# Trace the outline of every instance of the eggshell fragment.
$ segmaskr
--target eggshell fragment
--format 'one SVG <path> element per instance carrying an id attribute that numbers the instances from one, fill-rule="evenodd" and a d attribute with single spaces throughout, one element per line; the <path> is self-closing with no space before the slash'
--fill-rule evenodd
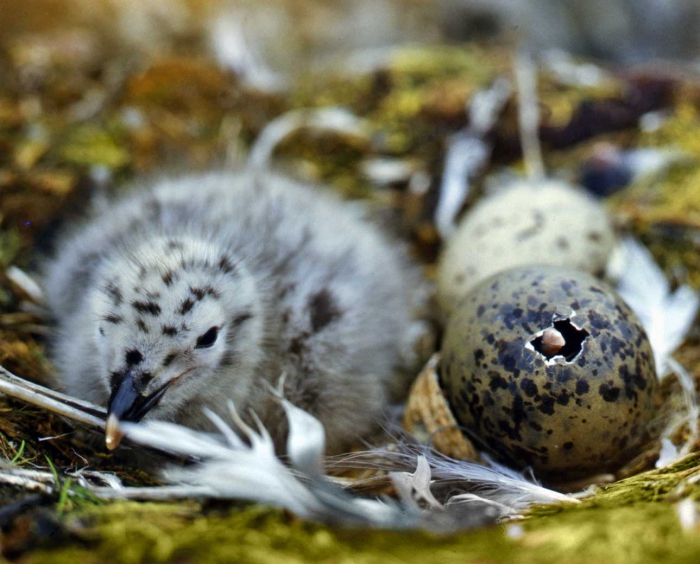
<path id="1" fill-rule="evenodd" d="M 437 371 L 440 360 L 440 354 L 434 354 L 412 386 L 404 414 L 403 423 L 404 428 L 410 432 L 420 441 L 433 447 L 440 452 L 457 460 L 474 461 L 479 459 L 476 449 L 471 442 L 461 431 L 458 423 L 454 417 L 439 383 Z"/>

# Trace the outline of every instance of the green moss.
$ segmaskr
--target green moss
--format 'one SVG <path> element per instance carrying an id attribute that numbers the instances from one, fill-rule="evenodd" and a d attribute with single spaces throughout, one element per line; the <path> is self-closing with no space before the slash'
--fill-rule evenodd
<path id="1" fill-rule="evenodd" d="M 695 486 L 694 481 L 700 474 L 700 455 L 691 455 L 672 465 L 661 469 L 650 470 L 608 485 L 598 487 L 594 495 L 583 498 L 578 504 L 565 508 L 571 511 L 587 510 L 594 508 L 615 508 L 643 502 L 674 502 L 687 497 L 700 500 L 700 486 Z M 558 513 L 565 507 L 556 505 L 547 505 L 534 508 L 528 515 L 533 516 L 540 516 Z"/>
<path id="2" fill-rule="evenodd" d="M 555 514 L 530 518 L 524 522 L 443 537 L 419 532 L 394 532 L 331 528 L 291 518 L 282 512 L 251 507 L 220 514 L 202 515 L 197 504 L 160 504 L 123 502 L 89 510 L 71 518 L 70 527 L 78 538 L 75 542 L 61 548 L 37 552 L 22 560 L 29 563 L 112 562 L 131 564 L 146 562 L 232 562 L 264 564 L 282 562 L 353 563 L 418 562 L 440 562 L 445 564 L 473 562 L 549 564 L 567 562 L 606 564 L 641 563 L 662 561 L 673 563 L 697 562 L 700 557 L 700 535 L 681 528 L 674 505 L 649 502 L 642 502 L 620 507 L 583 507 L 561 506 Z"/>
<path id="3" fill-rule="evenodd" d="M 551 517 L 530 520 L 525 526 L 526 533 L 521 539 L 521 543 L 530 554 L 530 559 L 521 554 L 520 562 L 556 563 L 565 562 L 622 564 L 656 562 L 685 563 L 697 562 L 700 557 L 700 536 L 691 531 L 685 531 L 680 525 L 674 505 L 647 502 L 622 507 L 588 508 L 563 512 Z"/>
<path id="4" fill-rule="evenodd" d="M 170 504 L 118 502 L 104 506 L 85 506 L 64 518 L 66 525 L 75 534 L 75 541 L 67 546 L 32 554 L 24 560 L 32 563 L 93 562 L 115 562 L 126 564 L 146 562 L 232 562 L 264 564 L 282 562 L 310 562 L 329 563 L 440 562 L 446 564 L 472 562 L 552 564 L 566 562 L 605 564 L 646 563 L 660 561 L 675 563 L 697 562 L 700 557 L 700 536 L 695 531 L 682 529 L 674 503 L 686 496 L 700 498 L 700 489 L 693 484 L 700 473 L 700 455 L 691 456 L 668 468 L 647 472 L 602 488 L 594 495 L 578 503 L 535 507 L 524 520 L 497 527 L 445 536 L 416 532 L 397 532 L 333 528 L 293 518 L 286 513 L 256 506 L 208 512 L 195 502 Z"/>
<path id="5" fill-rule="evenodd" d="M 126 165 L 130 159 L 128 152 L 117 143 L 108 132 L 93 126 L 85 126 L 76 129 L 69 134 L 63 145 L 58 148 L 58 155 L 69 164 L 90 166 L 99 165 L 109 168 L 119 168 Z"/>
<path id="6" fill-rule="evenodd" d="M 681 102 L 669 117 L 659 128 L 653 131 L 640 133 L 637 143 L 639 147 L 656 147 L 683 152 L 688 157 L 685 161 L 671 168 L 669 172 L 651 183 L 642 181 L 634 185 L 616 199 L 617 209 L 626 214 L 642 228 L 652 224 L 669 223 L 681 226 L 700 227 L 700 141 L 695 133 L 700 125 L 700 114 L 695 104 Z"/>
<path id="7" fill-rule="evenodd" d="M 20 248 L 21 241 L 17 230 L 11 228 L 9 229 L 4 229 L 0 231 L 0 269 L 4 270 L 13 262 Z"/>

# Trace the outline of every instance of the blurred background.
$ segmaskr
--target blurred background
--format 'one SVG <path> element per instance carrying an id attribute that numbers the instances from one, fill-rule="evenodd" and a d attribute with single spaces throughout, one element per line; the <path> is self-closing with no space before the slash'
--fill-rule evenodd
<path id="1" fill-rule="evenodd" d="M 480 40 L 519 41 L 539 50 L 560 49 L 576 55 L 596 57 L 623 64 L 636 63 L 656 58 L 693 60 L 698 56 L 700 4 L 694 0 L 173 0 L 1 0 L 0 37 L 3 42 L 12 42 L 30 32 L 47 32 L 70 28 L 74 34 L 75 49 L 85 51 L 114 44 L 151 53 L 165 49 L 209 48 L 221 59 L 231 58 L 241 42 L 253 42 L 258 46 L 266 62 L 276 71 L 284 73 L 301 61 L 320 63 L 337 54 L 358 49 L 371 49 L 408 42 L 428 44 L 448 41 L 457 42 Z"/>
<path id="2" fill-rule="evenodd" d="M 638 179 L 638 169 L 665 170 L 678 154 L 700 154 L 692 130 L 698 118 L 700 43 L 700 2 L 693 0 L 37 0 L 0 0 L 0 225 L 18 232 L 20 251 L 50 240 L 55 218 L 75 212 L 102 187 L 117 189 L 135 175 L 243 164 L 264 132 L 276 167 L 332 185 L 349 197 L 363 197 L 400 210 L 402 232 L 418 243 L 424 257 L 432 262 L 441 241 L 434 222 L 436 214 L 451 222 L 467 200 L 467 180 L 479 190 L 488 174 L 520 167 L 520 140 L 512 71 L 517 50 L 535 53 L 539 74 L 540 136 L 549 173 L 567 176 L 605 197 Z M 476 161 L 463 139 L 476 131 L 487 151 Z M 634 206 L 673 202 L 661 187 L 653 199 L 644 191 Z M 455 181 L 460 195 L 446 212 L 437 201 Z M 510 83 L 486 96 L 491 109 L 471 105 L 501 78 Z M 301 117 L 296 112 L 338 107 L 348 112 Z M 680 181 L 694 194 L 694 175 L 685 168 Z M 682 206 L 686 217 L 700 216 L 700 202 Z M 662 145 L 665 149 L 640 154 L 629 149 Z M 648 217 L 636 207 L 627 216 Z M 667 181 L 678 188 L 678 177 Z"/>

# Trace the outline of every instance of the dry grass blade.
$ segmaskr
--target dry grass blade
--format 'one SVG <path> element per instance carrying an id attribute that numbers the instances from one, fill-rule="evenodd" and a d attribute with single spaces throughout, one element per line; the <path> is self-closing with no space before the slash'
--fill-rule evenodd
<path id="1" fill-rule="evenodd" d="M 106 411 L 102 408 L 95 405 L 44 387 L 21 378 L 0 367 L 0 392 L 76 421 L 90 428 L 101 430 L 105 428 Z"/>
<path id="2" fill-rule="evenodd" d="M 25 476 L 17 475 L 10 473 L 0 472 L 0 484 L 4 485 L 26 489 L 28 491 L 38 492 L 50 495 L 54 492 L 54 488 L 50 485 L 37 481 Z"/>

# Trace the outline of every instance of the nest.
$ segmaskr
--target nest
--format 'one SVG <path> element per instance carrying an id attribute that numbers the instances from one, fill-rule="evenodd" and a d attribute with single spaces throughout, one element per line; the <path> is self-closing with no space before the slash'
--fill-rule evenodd
<path id="1" fill-rule="evenodd" d="M 0 364 L 35 383 L 51 383 L 51 369 L 43 351 L 48 330 L 29 289 L 11 275 L 10 266 L 31 272 L 33 258 L 50 248 L 56 230 L 70 225 L 92 195 L 119 191 L 128 179 L 167 168 L 199 169 L 240 160 L 267 124 L 289 110 L 344 105 L 364 121 L 366 135 L 303 129 L 291 132 L 275 150 L 275 163 L 305 177 L 325 182 L 349 198 L 364 198 L 391 229 L 410 242 L 430 275 L 441 243 L 433 218 L 447 140 L 467 125 L 464 103 L 498 77 L 509 75 L 510 51 L 479 46 L 404 50 L 380 69 L 353 76 L 321 75 L 301 76 L 288 93 L 263 92 L 221 68 L 184 40 L 169 46 L 170 58 L 143 57 L 103 40 L 87 27 L 84 34 L 58 30 L 51 41 L 33 34 L 16 37 L 0 58 L 0 193 Z M 633 476 L 606 486 L 576 507 L 550 506 L 533 510 L 526 522 L 509 528 L 509 539 L 498 528 L 441 540 L 418 533 L 339 530 L 302 522 L 280 511 L 192 501 L 164 503 L 104 502 L 75 487 L 70 472 L 87 467 L 118 476 L 125 484 L 149 486 L 160 482 L 157 476 L 128 467 L 89 438 L 90 432 L 44 409 L 4 396 L 0 398 L 0 454 L 17 467 L 55 474 L 53 489 L 38 493 L 17 485 L 0 485 L 4 505 L 0 512 L 3 556 L 30 556 L 31 561 L 174 561 L 227 559 L 269 561 L 291 557 L 322 562 L 355 559 L 384 562 L 388 551 L 399 560 L 463 562 L 467 557 L 488 562 L 516 558 L 545 562 L 570 560 L 573 551 L 580 562 L 647 560 L 658 554 L 680 554 L 690 561 L 700 553 L 700 541 L 682 528 L 697 529 L 698 458 L 694 455 L 667 469 L 651 470 L 653 458 L 641 458 L 627 473 Z M 700 286 L 700 255 L 696 251 L 700 220 L 697 85 L 687 79 L 653 71 L 632 76 L 608 76 L 603 86 L 570 85 L 546 70 L 540 90 L 544 117 L 540 129 L 549 168 L 575 171 L 586 165 L 600 142 L 649 147 L 672 145 L 690 155 L 653 182 L 642 178 L 607 202 L 619 221 L 649 245 L 671 281 Z M 404 420 L 405 427 L 442 452 L 461 460 L 477 460 L 476 450 L 458 428 L 440 389 L 435 356 L 413 385 Z M 520 166 L 515 104 L 509 102 L 488 135 L 493 141 L 492 164 Z M 700 342 L 695 329 L 679 355 L 697 381 L 700 374 Z M 657 110 L 671 115 L 655 129 L 639 130 L 639 117 Z M 467 205 L 482 192 L 478 181 Z M 397 164 L 389 176 L 379 164 Z"/>

